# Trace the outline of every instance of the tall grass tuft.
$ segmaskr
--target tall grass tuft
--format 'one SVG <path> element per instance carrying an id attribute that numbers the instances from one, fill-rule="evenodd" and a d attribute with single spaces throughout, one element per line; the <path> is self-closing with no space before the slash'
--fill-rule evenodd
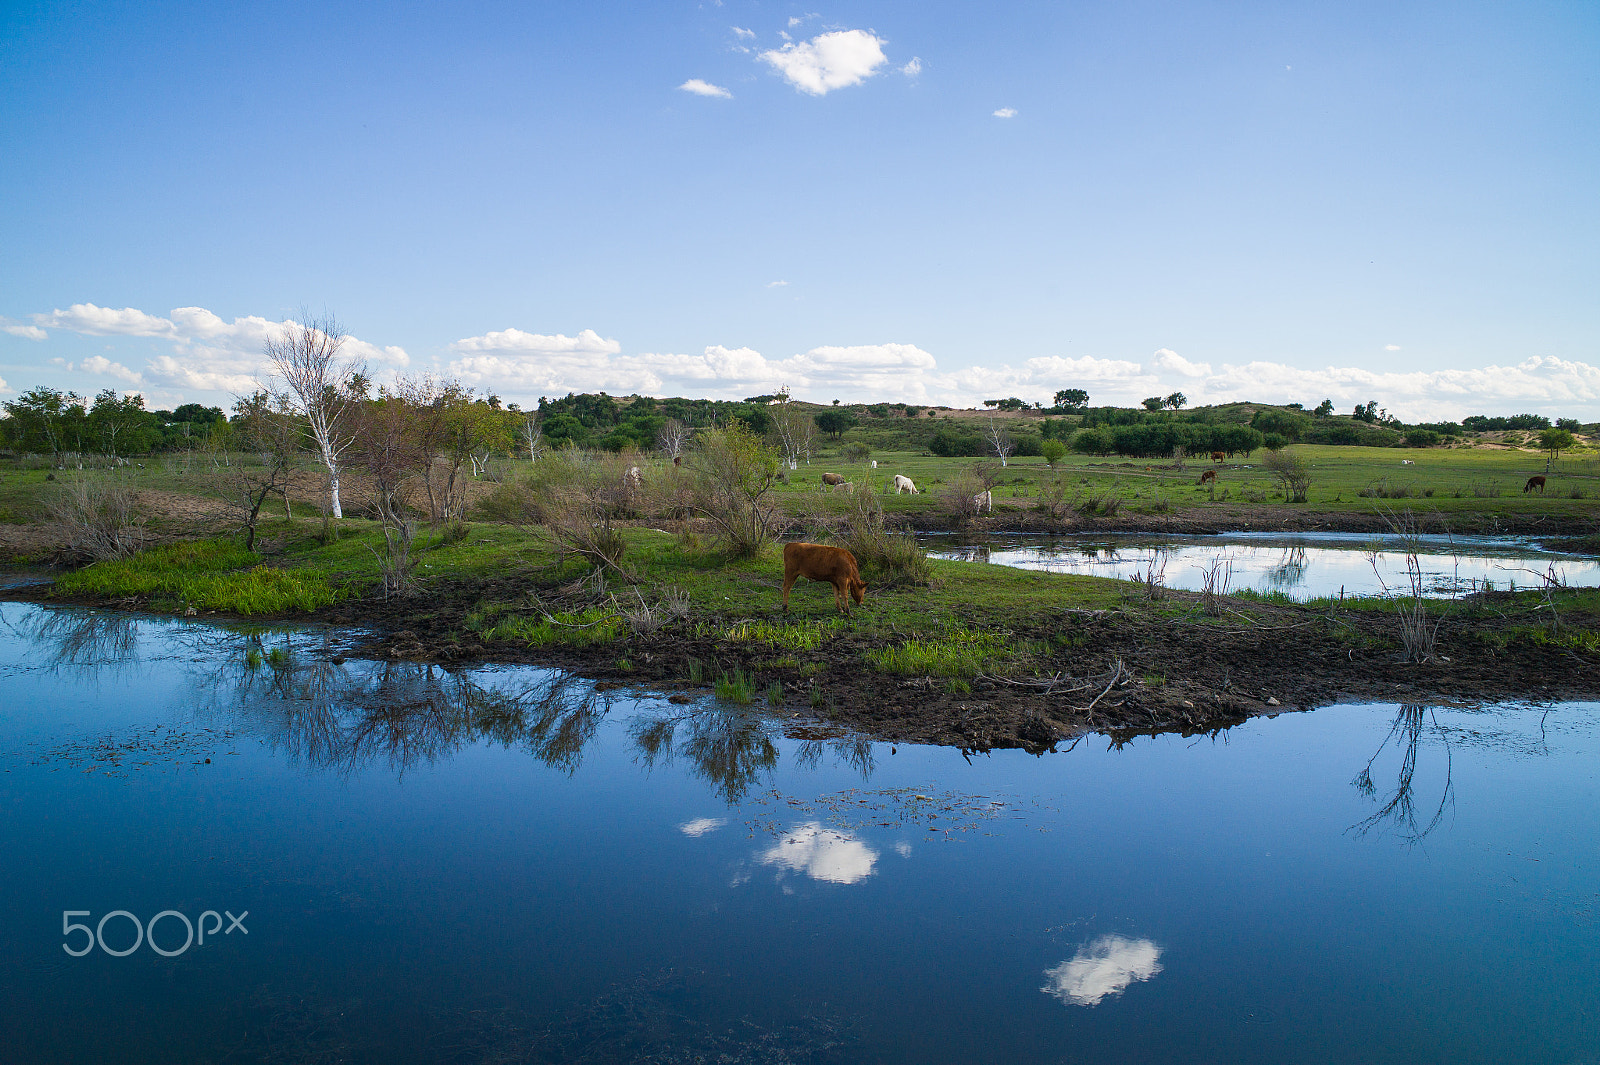
<path id="1" fill-rule="evenodd" d="M 750 677 L 741 669 L 736 669 L 731 675 L 725 672 L 720 675 L 714 686 L 715 695 L 718 699 L 738 705 L 749 705 L 755 700 L 755 687 Z"/>
<path id="2" fill-rule="evenodd" d="M 881 671 L 919 676 L 971 677 L 1013 656 L 1004 636 L 993 633 L 972 632 L 964 630 L 947 636 L 924 639 L 908 639 L 897 646 L 869 651 L 865 654 L 869 663 Z"/>

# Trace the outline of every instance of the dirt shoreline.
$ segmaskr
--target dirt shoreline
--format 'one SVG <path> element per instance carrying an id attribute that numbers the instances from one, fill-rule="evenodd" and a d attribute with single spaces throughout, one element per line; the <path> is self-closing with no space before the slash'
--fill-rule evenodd
<path id="1" fill-rule="evenodd" d="M 1214 620 L 1202 616 L 1199 595 L 1167 592 L 1171 605 L 1192 608 L 1178 619 L 1155 619 L 1135 609 L 1043 610 L 1009 624 L 1008 635 L 1052 648 L 1030 662 L 1029 677 L 977 676 L 969 693 L 953 693 L 946 678 L 900 676 L 869 669 L 862 655 L 883 642 L 865 633 L 847 633 L 804 655 L 807 671 L 773 664 L 772 649 L 692 634 L 684 626 L 587 649 L 487 643 L 465 627 L 466 615 L 482 601 L 510 601 L 528 592 L 523 579 L 457 581 L 398 602 L 344 602 L 306 616 L 242 619 L 207 613 L 201 619 L 326 624 L 362 631 L 352 651 L 361 657 L 425 661 L 457 666 L 494 662 L 563 668 L 611 687 L 652 690 L 683 699 L 707 697 L 717 674 L 742 669 L 754 679 L 758 699 L 775 681 L 783 691 L 783 716 L 791 732 L 812 737 L 853 732 L 881 740 L 949 745 L 968 750 L 1019 747 L 1038 752 L 1091 731 L 1119 739 L 1138 734 L 1210 732 L 1254 717 L 1351 701 L 1458 704 L 1503 701 L 1543 702 L 1600 697 L 1600 656 L 1534 637 L 1528 600 L 1505 592 L 1481 596 L 1473 615 L 1446 618 L 1438 630 L 1435 661 L 1406 664 L 1399 648 L 1399 621 L 1393 612 L 1353 611 L 1309 612 L 1303 608 L 1251 602 Z M 77 601 L 52 595 L 48 584 L 0 589 L 9 600 L 139 611 L 149 606 L 135 599 Z M 1600 628 L 1598 616 L 1567 610 L 1559 620 L 1568 631 Z M 1514 624 L 1528 630 L 1507 636 Z"/>

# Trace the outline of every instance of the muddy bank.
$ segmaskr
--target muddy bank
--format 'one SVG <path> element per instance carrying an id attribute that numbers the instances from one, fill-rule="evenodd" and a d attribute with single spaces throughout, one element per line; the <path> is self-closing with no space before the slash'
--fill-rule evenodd
<path id="1" fill-rule="evenodd" d="M 1014 642 L 1034 641 L 1050 650 L 1028 656 L 1020 669 L 970 679 L 971 692 L 953 693 L 949 677 L 905 677 L 871 669 L 863 656 L 886 642 L 866 632 L 847 633 L 786 664 L 774 649 L 671 629 L 590 649 L 528 648 L 484 641 L 462 628 L 463 615 L 480 601 L 526 593 L 519 582 L 489 583 L 394 605 L 365 604 L 326 611 L 322 621 L 381 627 L 362 652 L 375 656 L 458 662 L 493 660 L 558 666 L 604 682 L 703 697 L 718 673 L 745 670 L 759 700 L 774 682 L 782 686 L 785 714 L 812 731 L 855 730 L 880 739 L 933 743 L 973 749 L 1020 747 L 1037 750 L 1084 732 L 1207 731 L 1257 716 L 1354 700 L 1451 703 L 1592 698 L 1600 688 L 1600 657 L 1542 637 L 1542 616 L 1509 592 L 1481 595 L 1468 615 L 1448 618 L 1439 625 L 1433 662 L 1405 663 L 1395 613 L 1352 611 L 1311 614 L 1300 608 L 1258 604 L 1211 619 L 1201 613 L 1199 596 L 1172 592 L 1169 605 L 1191 608 L 1185 617 L 1158 619 L 1137 609 L 1096 611 L 1042 610 L 1032 618 L 1011 618 L 1005 629 Z M 1558 622 L 1569 633 L 1600 628 L 1600 616 L 1568 609 Z"/>
<path id="2" fill-rule="evenodd" d="M 1133 598 L 1125 610 L 1053 610 L 1046 601 L 1026 617 L 974 615 L 972 625 L 1024 650 L 994 673 L 965 679 L 889 674 L 871 668 L 864 657 L 901 639 L 867 630 L 871 595 L 861 627 L 831 637 L 815 650 L 789 654 L 759 643 L 695 634 L 748 619 L 703 613 L 648 635 L 631 635 L 587 649 L 488 642 L 468 627 L 469 615 L 485 603 L 529 603 L 530 581 L 522 575 L 436 582 L 406 600 L 343 602 L 315 613 L 275 619 L 293 623 L 322 623 L 358 629 L 356 654 L 444 663 L 518 662 L 563 668 L 607 684 L 663 691 L 685 700 L 708 697 L 715 677 L 742 669 L 760 701 L 776 683 L 791 730 L 807 736 L 856 731 L 878 738 L 980 749 L 1018 747 L 1039 751 L 1089 730 L 1117 735 L 1155 731 L 1202 732 L 1252 717 L 1352 700 L 1437 703 L 1592 698 L 1600 691 L 1600 657 L 1592 640 L 1600 615 L 1562 606 L 1552 630 L 1549 612 L 1525 594 L 1491 593 L 1470 599 L 1439 625 L 1434 660 L 1421 665 L 1404 662 L 1395 612 L 1334 609 L 1325 613 L 1267 603 L 1228 603 L 1221 617 L 1206 617 L 1198 594 L 1168 592 L 1160 615 Z M 546 610 L 578 608 L 582 592 L 546 587 L 538 589 Z M 62 604 L 47 584 L 0 589 L 5 598 Z M 129 598 L 76 604 L 140 611 L 152 604 Z M 776 622 L 783 617 L 774 606 L 749 616 Z"/>

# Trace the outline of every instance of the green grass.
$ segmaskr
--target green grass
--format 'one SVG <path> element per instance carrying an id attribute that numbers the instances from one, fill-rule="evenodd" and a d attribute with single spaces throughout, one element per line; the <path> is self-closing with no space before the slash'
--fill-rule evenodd
<path id="1" fill-rule="evenodd" d="M 157 605 L 219 611 L 249 616 L 313 611 L 336 601 L 345 594 L 321 573 L 275 569 L 264 565 L 260 557 L 229 541 L 207 540 L 164 545 L 144 551 L 128 559 L 101 562 L 64 575 L 56 580 L 55 589 L 69 595 L 97 595 L 115 598 L 148 597 Z"/>
<path id="2" fill-rule="evenodd" d="M 743 669 L 736 669 L 732 674 L 724 673 L 719 676 L 714 686 L 715 695 L 720 700 L 740 705 L 749 705 L 755 700 L 755 687 L 753 682 Z"/>
<path id="3" fill-rule="evenodd" d="M 1003 634 L 963 631 L 945 636 L 905 640 L 897 645 L 868 651 L 865 656 L 868 662 L 880 671 L 919 676 L 971 677 L 983 672 L 992 672 L 1016 657 L 1010 642 Z"/>
<path id="4" fill-rule="evenodd" d="M 584 610 L 558 613 L 545 617 L 508 616 L 481 632 L 484 640 L 514 642 L 532 648 L 553 646 L 590 647 L 614 642 L 624 633 L 621 619 L 605 607 L 592 607 Z"/>

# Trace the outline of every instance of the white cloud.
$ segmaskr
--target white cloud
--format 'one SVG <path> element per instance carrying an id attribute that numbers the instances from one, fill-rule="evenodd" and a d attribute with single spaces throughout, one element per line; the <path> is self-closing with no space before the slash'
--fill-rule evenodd
<path id="1" fill-rule="evenodd" d="M 134 308 L 112 309 L 87 303 L 32 316 L 36 325 L 86 335 L 154 338 L 172 343 L 170 353 L 153 356 L 141 372 L 99 355 L 82 360 L 76 367 L 85 372 L 108 375 L 133 383 L 156 384 L 170 389 L 236 393 L 253 390 L 264 369 L 263 345 L 268 336 L 292 322 L 273 322 L 258 316 L 239 317 L 230 322 L 202 307 L 180 307 L 163 318 Z M 367 362 L 375 371 L 404 367 L 411 361 L 404 349 L 396 346 L 380 347 L 356 337 L 348 337 L 342 350 L 346 356 Z"/>
<path id="2" fill-rule="evenodd" d="M 1384 350 L 1392 352 L 1401 350 L 1401 346 L 1390 344 L 1385 346 Z"/>
<path id="3" fill-rule="evenodd" d="M 1397 416 L 1410 421 L 1456 419 L 1471 413 L 1505 410 L 1509 404 L 1550 414 L 1600 416 L 1600 367 L 1546 356 L 1531 358 L 1514 366 L 1408 372 L 1384 372 L 1349 366 L 1306 369 L 1268 361 L 1220 365 L 1187 359 L 1171 349 L 1159 349 L 1144 361 L 1095 357 L 1040 356 L 1009 364 L 943 369 L 932 354 L 913 344 L 897 343 L 818 347 L 784 358 L 769 358 L 748 347 L 707 346 L 700 354 L 660 353 L 622 354 L 622 345 L 586 329 L 576 337 L 538 335 L 511 329 L 456 342 L 446 371 L 516 399 L 596 390 L 735 399 L 788 384 L 797 397 L 817 402 L 870 400 L 965 407 L 1010 394 L 1046 404 L 1060 388 L 1079 387 L 1089 390 L 1094 404 L 1134 405 L 1147 396 L 1183 390 L 1192 406 L 1235 401 L 1316 403 L 1330 397 L 1340 409 L 1374 398 Z"/>
<path id="4" fill-rule="evenodd" d="M 697 818 L 684 823 L 678 826 L 680 831 L 687 836 L 698 838 L 725 826 L 728 822 L 726 818 Z"/>
<path id="5" fill-rule="evenodd" d="M 766 287 L 771 288 L 788 286 L 789 282 L 786 280 L 774 280 L 776 281 L 769 282 Z"/>
<path id="6" fill-rule="evenodd" d="M 133 384 L 138 384 L 142 383 L 141 375 L 121 364 L 107 359 L 98 355 L 83 359 L 78 367 L 84 372 L 114 377 Z"/>
<path id="7" fill-rule="evenodd" d="M 992 112 L 993 117 L 1008 119 L 1016 116 L 1018 112 L 1015 108 L 1003 107 Z"/>
<path id="8" fill-rule="evenodd" d="M 882 48 L 885 41 L 869 31 L 843 30 L 822 34 L 806 42 L 785 44 L 782 48 L 761 53 L 761 57 L 799 91 L 819 96 L 833 90 L 858 84 L 874 74 L 887 60 Z"/>
<path id="9" fill-rule="evenodd" d="M 1119 935 L 1104 935 L 1079 949 L 1074 957 L 1045 972 L 1048 981 L 1040 990 L 1068 1004 L 1095 1006 L 1107 997 L 1117 995 L 1133 982 L 1148 981 L 1163 970 L 1159 962 L 1160 950 L 1150 939 L 1132 939 Z"/>
<path id="10" fill-rule="evenodd" d="M 921 74 L 922 68 L 922 63 L 919 57 L 913 57 L 910 61 L 900 68 L 901 73 L 908 77 L 915 77 Z"/>
<path id="11" fill-rule="evenodd" d="M 754 40 L 757 34 L 752 30 L 734 26 L 731 30 L 737 38 L 745 40 Z"/>
<path id="12" fill-rule="evenodd" d="M 725 88 L 712 84 L 697 78 L 688 80 L 677 88 L 681 90 L 705 97 L 723 98 L 732 99 L 732 93 Z"/>
<path id="13" fill-rule="evenodd" d="M 847 835 L 825 828 L 818 821 L 795 826 L 785 838 L 756 856 L 762 863 L 801 873 L 820 881 L 844 884 L 854 884 L 873 874 L 878 853 L 863 843 Z"/>
<path id="14" fill-rule="evenodd" d="M 1203 377 L 1211 373 L 1210 363 L 1195 363 L 1185 359 L 1170 349 L 1163 348 L 1154 353 L 1151 364 L 1159 371 L 1177 374 L 1186 377 L 1194 378 Z"/>
<path id="15" fill-rule="evenodd" d="M 48 339 L 48 334 L 42 329 L 36 326 L 10 323 L 7 319 L 0 318 L 0 332 L 30 340 L 41 341 Z"/>
<path id="16" fill-rule="evenodd" d="M 3 378 L 0 378 L 0 394 L 9 394 L 14 391 Z"/>
<path id="17" fill-rule="evenodd" d="M 66 311 L 57 309 L 46 315 L 34 315 L 37 326 L 62 329 L 88 335 L 175 336 L 175 326 L 171 320 L 150 315 L 133 308 L 117 310 L 87 303 L 71 305 Z"/>

